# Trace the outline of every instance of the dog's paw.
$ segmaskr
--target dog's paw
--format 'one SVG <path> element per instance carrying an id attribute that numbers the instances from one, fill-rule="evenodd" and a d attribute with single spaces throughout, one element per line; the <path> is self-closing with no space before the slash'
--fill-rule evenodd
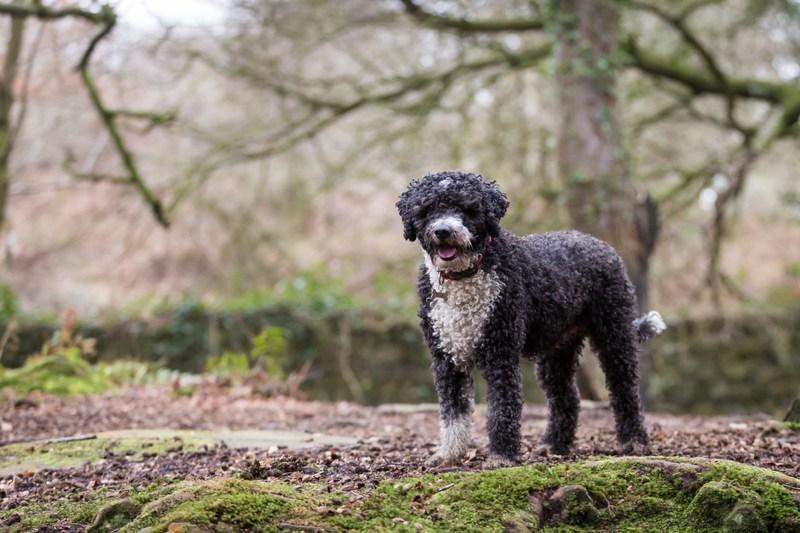
<path id="1" fill-rule="evenodd" d="M 549 443 L 544 442 L 540 442 L 533 450 L 533 455 L 545 457 L 550 456 L 563 456 L 569 454 L 569 447 L 559 447 Z"/>
<path id="2" fill-rule="evenodd" d="M 650 454 L 650 449 L 649 444 L 645 441 L 628 441 L 620 444 L 620 452 L 624 455 L 641 456 Z"/>
<path id="3" fill-rule="evenodd" d="M 507 467 L 513 466 L 517 463 L 513 459 L 499 454 L 491 453 L 484 462 L 483 466 L 490 469 L 502 468 Z"/>
<path id="4" fill-rule="evenodd" d="M 448 466 L 455 466 L 459 464 L 464 455 L 463 453 L 452 453 L 444 452 L 440 450 L 435 453 L 425 461 L 425 465 L 429 467 Z"/>

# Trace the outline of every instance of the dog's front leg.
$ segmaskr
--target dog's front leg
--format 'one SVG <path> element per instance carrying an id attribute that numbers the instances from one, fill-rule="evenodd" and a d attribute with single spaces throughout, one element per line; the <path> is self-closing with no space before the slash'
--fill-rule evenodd
<path id="1" fill-rule="evenodd" d="M 523 402 L 519 358 L 509 353 L 505 354 L 494 354 L 486 364 L 483 371 L 488 386 L 487 409 L 487 427 L 489 438 L 489 446 L 490 456 L 488 462 L 490 467 L 509 466 L 517 460 L 520 451 L 521 433 L 521 415 Z"/>
<path id="2" fill-rule="evenodd" d="M 473 405 L 473 384 L 470 372 L 455 365 L 449 358 L 442 354 L 433 354 L 433 373 L 440 406 L 440 440 L 437 452 L 427 460 L 428 464 L 454 464 L 464 456 L 470 443 L 471 435 L 471 417 Z"/>

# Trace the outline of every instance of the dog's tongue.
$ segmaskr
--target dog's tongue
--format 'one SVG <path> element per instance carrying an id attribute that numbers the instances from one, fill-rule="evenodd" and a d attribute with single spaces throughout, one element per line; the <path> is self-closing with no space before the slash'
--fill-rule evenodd
<path id="1" fill-rule="evenodd" d="M 453 247 L 440 247 L 437 251 L 438 256 L 442 259 L 448 260 L 454 258 L 457 254 L 457 249 Z"/>

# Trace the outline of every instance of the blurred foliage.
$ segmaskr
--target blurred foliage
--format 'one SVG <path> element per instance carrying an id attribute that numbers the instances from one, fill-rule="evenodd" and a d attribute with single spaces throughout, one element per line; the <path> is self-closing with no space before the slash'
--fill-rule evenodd
<path id="1" fill-rule="evenodd" d="M 286 332 L 283 328 L 272 326 L 266 326 L 253 340 L 253 348 L 251 351 L 251 367 L 264 370 L 269 376 L 283 377 L 287 356 L 287 351 Z"/>
<path id="2" fill-rule="evenodd" d="M 36 392 L 59 395 L 94 394 L 105 392 L 121 386 L 138 385 L 153 382 L 162 382 L 174 379 L 178 372 L 166 369 L 158 369 L 153 366 L 142 362 L 123 360 L 92 365 L 83 357 L 78 348 L 73 347 L 48 355 L 38 355 L 30 358 L 23 367 L 15 369 L 0 369 L 0 389 L 7 388 L 19 394 L 26 394 Z"/>
<path id="3" fill-rule="evenodd" d="M 391 272 L 383 271 L 379 271 L 372 277 L 372 287 L 376 294 L 382 308 L 389 312 L 393 312 L 403 316 L 413 317 L 416 316 L 418 304 L 416 289 L 415 285 L 412 280 L 408 275 L 398 275 Z M 413 265 L 409 265 L 409 270 L 414 269 Z"/>
<path id="4" fill-rule="evenodd" d="M 153 349 L 171 368 L 190 368 L 192 358 L 201 353 L 208 353 L 208 327 L 207 310 L 202 303 L 191 298 L 181 303 L 167 312 L 165 308 L 161 311 L 153 337 Z"/>
<path id="5" fill-rule="evenodd" d="M 227 351 L 219 355 L 208 357 L 205 362 L 205 372 L 220 375 L 243 375 L 249 372 L 251 368 L 250 365 L 249 357 L 246 353 Z"/>
<path id="6" fill-rule="evenodd" d="M 200 314 L 211 312 L 227 313 L 261 309 L 278 305 L 286 305 L 312 315 L 323 315 L 333 312 L 361 309 L 372 309 L 406 317 L 415 316 L 418 305 L 414 278 L 408 274 L 416 268 L 417 257 L 392 270 L 379 270 L 369 280 L 370 296 L 360 295 L 349 288 L 344 277 L 332 275 L 324 265 L 305 270 L 297 275 L 273 285 L 242 292 L 231 298 L 213 298 L 206 302 L 192 295 L 178 300 L 161 295 L 140 298 L 117 313 L 103 315 L 107 321 L 166 316 L 171 316 L 176 323 L 172 329 L 177 333 Z"/>
<path id="7" fill-rule="evenodd" d="M 11 288 L 6 285 L 0 285 L 0 322 L 14 318 L 18 314 L 19 310 L 17 300 L 15 295 Z"/>
<path id="8" fill-rule="evenodd" d="M 96 340 L 92 338 L 84 338 L 81 334 L 76 332 L 77 315 L 73 312 L 68 312 L 62 321 L 59 329 L 53 334 L 52 338 L 43 345 L 41 350 L 37 355 L 45 357 L 51 355 L 58 355 L 64 353 L 73 353 L 83 359 L 92 359 L 96 353 Z"/>
<path id="9" fill-rule="evenodd" d="M 182 373 L 209 370 L 215 383 L 249 390 L 253 394 L 294 396 L 300 392 L 315 400 L 356 400 L 352 382 L 358 383 L 359 400 L 366 403 L 435 401 L 435 394 L 430 377 L 430 358 L 415 320 L 363 309 L 313 315 L 289 306 L 279 305 L 236 312 L 206 312 L 195 325 L 169 326 L 169 317 L 101 326 L 84 326 L 84 336 L 96 339 L 101 362 L 90 366 L 74 345 L 47 357 L 34 356 L 19 370 L 0 370 L 0 387 L 10 387 L 21 392 L 38 391 L 71 394 L 155 381 L 174 383 L 176 395 L 191 395 L 200 378 Z M 669 329 L 653 344 L 649 400 L 651 408 L 679 412 L 734 413 L 762 411 L 772 413 L 783 412 L 787 402 L 797 394 L 800 364 L 800 307 L 793 311 L 702 320 L 671 321 Z M 189 346 L 179 333 L 171 340 L 163 335 L 166 330 L 178 332 L 188 329 L 203 332 L 197 343 L 210 349 L 182 353 L 176 348 L 169 348 L 176 358 L 169 361 L 161 351 L 173 340 L 177 347 Z M 524 371 L 526 401 L 542 401 L 532 370 Z M 150 361 L 150 365 L 123 360 L 132 354 Z M 28 339 L 37 333 L 21 325 L 20 337 Z M 477 397 L 486 395 L 477 379 Z M 50 378 L 58 374 L 60 383 Z M 772 392 L 764 396 L 765 386 Z"/>
<path id="10" fill-rule="evenodd" d="M 102 393 L 120 386 L 145 384 L 151 382 L 163 382 L 175 379 L 180 374 L 174 370 L 158 368 L 153 364 L 129 360 L 116 360 L 112 362 L 90 363 L 96 356 L 96 339 L 84 336 L 76 331 L 77 320 L 74 313 L 67 313 L 58 329 L 43 345 L 40 351 L 28 358 L 24 366 L 14 369 L 4 369 L 0 366 L 0 389 L 7 388 L 22 394 L 34 392 L 62 395 Z"/>
<path id="11" fill-rule="evenodd" d="M 342 279 L 331 276 L 324 267 L 320 266 L 305 271 L 294 277 L 276 284 L 272 287 L 254 290 L 232 299 L 223 301 L 220 307 L 227 310 L 241 310 L 257 308 L 277 303 L 284 303 L 294 305 L 316 313 L 323 313 L 331 310 L 353 308 L 365 304 L 351 292 L 347 290 Z"/>
<path id="12" fill-rule="evenodd" d="M 785 281 L 771 285 L 766 292 L 763 304 L 765 308 L 771 308 L 779 310 L 783 310 L 787 309 L 791 310 L 800 308 L 800 264 L 791 264 L 786 267 L 786 276 Z"/>
<path id="13" fill-rule="evenodd" d="M 228 351 L 218 355 L 208 357 L 205 363 L 205 371 L 213 374 L 230 376 L 243 375 L 253 372 L 262 372 L 273 378 L 281 379 L 285 377 L 285 367 L 287 363 L 287 333 L 285 329 L 277 326 L 265 326 L 261 332 L 252 339 L 252 348 L 249 353 Z"/>
<path id="14" fill-rule="evenodd" d="M 111 383 L 101 377 L 81 355 L 78 348 L 69 348 L 57 354 L 31 357 L 22 368 L 2 371 L 0 375 L 0 388 L 9 388 L 18 393 L 40 392 L 60 395 L 101 393 L 111 388 Z"/>

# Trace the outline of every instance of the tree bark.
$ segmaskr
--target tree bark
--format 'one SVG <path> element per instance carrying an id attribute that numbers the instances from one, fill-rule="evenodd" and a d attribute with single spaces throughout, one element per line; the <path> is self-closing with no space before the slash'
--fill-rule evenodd
<path id="1" fill-rule="evenodd" d="M 615 247 L 625 262 L 629 275 L 636 288 L 640 310 L 646 310 L 648 305 L 648 266 L 657 231 L 657 214 L 655 206 L 648 198 L 640 202 L 632 180 L 616 110 L 615 85 L 619 11 L 615 0 L 560 0 L 553 3 L 555 9 L 557 77 L 561 112 L 558 136 L 558 168 L 565 185 L 566 203 L 573 225 L 578 229 L 599 237 Z M 649 366 L 645 352 L 642 356 L 642 372 L 645 376 Z"/>
<path id="2" fill-rule="evenodd" d="M 14 102 L 14 84 L 16 80 L 19 62 L 23 46 L 25 26 L 25 18 L 13 16 L 10 21 L 10 33 L 8 38 L 6 51 L 0 83 L 0 231 L 4 226 L 10 181 L 9 164 L 14 141 L 14 133 L 11 115 Z"/>

